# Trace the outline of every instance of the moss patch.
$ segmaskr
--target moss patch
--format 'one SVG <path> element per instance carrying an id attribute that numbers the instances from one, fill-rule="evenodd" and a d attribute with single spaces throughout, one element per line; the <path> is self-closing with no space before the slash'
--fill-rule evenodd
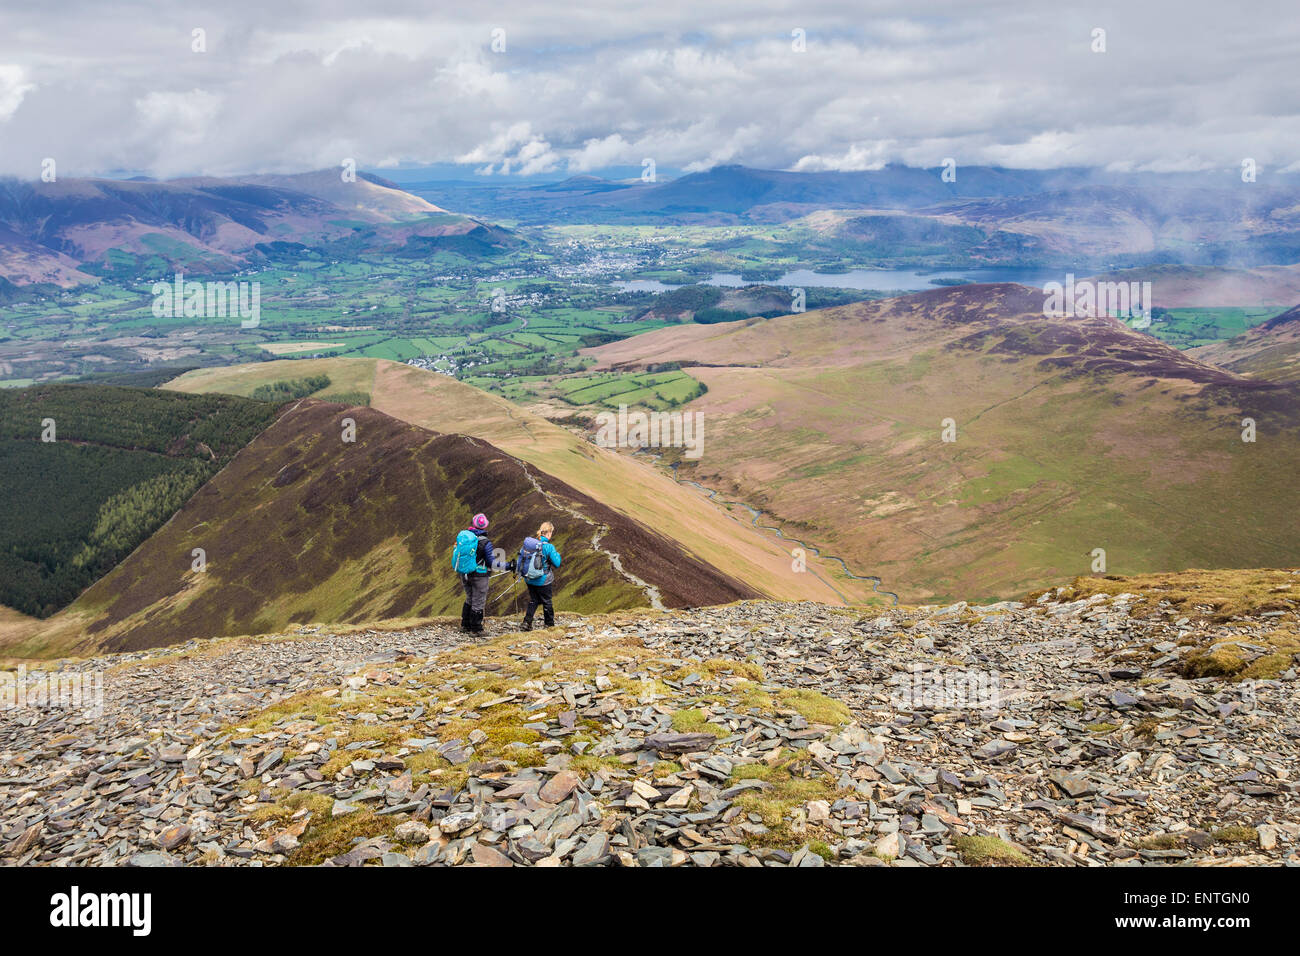
<path id="1" fill-rule="evenodd" d="M 1232 677 L 1244 670 L 1247 665 L 1243 654 L 1234 647 L 1217 647 L 1203 651 L 1194 651 L 1186 655 L 1180 663 L 1178 669 L 1182 676 L 1192 679 L 1207 677 Z"/>
<path id="2" fill-rule="evenodd" d="M 1032 866 L 1032 862 L 1024 853 L 1002 840 L 992 836 L 976 836 L 969 835 L 957 837 L 953 845 L 963 862 L 969 866 Z"/>
<path id="3" fill-rule="evenodd" d="M 831 725 L 838 728 L 848 723 L 852 717 L 848 707 L 844 704 L 812 690 L 797 688 L 779 690 L 774 697 L 778 707 L 796 711 L 812 723 Z"/>
<path id="4" fill-rule="evenodd" d="M 673 729 L 678 732 L 687 733 L 705 732 L 718 737 L 728 736 L 728 731 L 724 728 L 717 724 L 709 722 L 703 711 L 694 708 L 677 710 L 673 713 L 671 718 Z"/>
<path id="5" fill-rule="evenodd" d="M 1156 850 L 1166 850 L 1175 849 L 1180 846 L 1182 841 L 1177 835 L 1165 833 L 1143 838 L 1138 845 L 1141 849 Z"/>
<path id="6" fill-rule="evenodd" d="M 739 766 L 733 771 L 733 780 L 758 779 L 770 785 L 764 789 L 747 790 L 736 798 L 735 804 L 748 814 L 757 815 L 769 832 L 754 839 L 755 844 L 794 849 L 808 841 L 809 834 L 816 834 L 819 828 L 808 825 L 801 820 L 803 805 L 812 800 L 834 801 L 842 794 L 832 780 L 812 768 L 810 756 L 796 751 L 791 758 L 775 766 L 760 763 Z"/>

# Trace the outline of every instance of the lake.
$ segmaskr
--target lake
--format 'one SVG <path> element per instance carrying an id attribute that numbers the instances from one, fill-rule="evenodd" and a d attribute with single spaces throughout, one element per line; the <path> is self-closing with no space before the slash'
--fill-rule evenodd
<path id="1" fill-rule="evenodd" d="M 841 273 L 818 273 L 808 269 L 791 270 L 777 279 L 758 283 L 746 281 L 739 274 L 715 273 L 701 283 L 723 287 L 738 287 L 755 284 L 795 287 L 831 287 L 878 291 L 920 291 L 939 287 L 931 280 L 963 280 L 973 282 L 1015 282 L 1040 289 L 1046 281 L 1063 281 L 1063 275 L 1011 268 L 991 268 L 966 270 L 944 270 L 924 273 L 903 269 L 856 269 Z M 621 291 L 662 292 L 681 287 L 656 280 L 639 279 L 612 283 Z"/>

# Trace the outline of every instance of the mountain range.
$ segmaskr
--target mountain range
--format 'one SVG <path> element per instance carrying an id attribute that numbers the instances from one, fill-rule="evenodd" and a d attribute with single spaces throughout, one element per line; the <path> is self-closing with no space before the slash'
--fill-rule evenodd
<path id="1" fill-rule="evenodd" d="M 399 185 L 361 171 L 348 183 L 339 171 L 167 180 L 66 179 L 51 183 L 0 180 L 0 279 L 11 285 L 75 286 L 108 274 L 153 274 L 173 267 L 218 274 L 261 263 L 298 244 L 349 254 L 368 249 L 421 254 L 443 246 L 477 258 L 515 247 L 521 239 L 497 222 L 550 226 L 577 223 L 640 224 L 786 224 L 800 227 L 799 248 L 884 261 L 1058 267 L 1093 271 L 1160 264 L 1254 268 L 1294 263 L 1300 256 L 1300 210 L 1291 176 L 1246 184 L 1233 174 L 1125 174 L 1086 169 L 1026 170 L 963 166 L 946 182 L 942 170 L 890 165 L 878 170 L 851 172 L 795 172 L 722 166 L 660 182 L 612 181 L 586 175 L 537 186 L 437 182 Z"/>
<path id="2" fill-rule="evenodd" d="M 0 620 L 0 646 L 25 653 L 152 646 L 186 635 L 239 635 L 313 621 L 337 623 L 453 612 L 460 598 L 441 561 L 446 535 L 475 510 L 493 511 L 511 542 L 549 516 L 572 553 L 559 598 L 574 610 L 720 603 L 754 596 L 848 604 L 1004 598 L 1099 567 L 1121 572 L 1294 564 L 1300 535 L 1292 476 L 1300 463 L 1300 327 L 1294 307 L 1232 339 L 1182 352 L 1113 318 L 1047 318 L 1041 292 L 1008 283 L 964 285 L 792 314 L 782 288 L 680 288 L 624 314 L 667 326 L 582 351 L 593 372 L 686 374 L 689 410 L 708 423 L 703 457 L 625 453 L 594 443 L 589 411 L 549 397 L 529 407 L 441 374 L 378 358 L 311 358 L 190 370 L 145 402 L 100 391 L 21 392 L 1 450 L 23 466 L 24 515 L 56 508 L 61 485 L 38 478 L 60 454 L 93 486 L 70 521 L 17 529 L 5 558 L 23 580 L 14 608 L 40 617 Z M 679 223 L 783 223 L 801 231 L 790 241 L 923 256 L 953 248 L 972 258 L 1137 259 L 1214 259 L 1230 246 L 1239 261 L 1286 263 L 1299 208 L 1282 187 L 1192 177 L 964 169 L 948 184 L 935 171 L 892 167 L 865 173 L 784 173 L 724 167 L 658 184 L 579 179 L 535 187 L 420 188 L 423 198 L 366 173 L 346 184 L 335 171 L 226 180 L 0 182 L 0 266 L 11 286 L 67 285 L 159 267 L 222 271 L 254 267 L 308 244 L 348 259 L 373 250 L 421 256 L 438 247 L 487 256 L 531 241 L 491 219 Z M 1295 300 L 1295 265 L 1163 265 L 1108 271 L 1113 278 L 1155 278 L 1160 305 L 1268 287 L 1270 299 Z M 60 422 L 91 422 L 84 435 L 64 427 L 68 444 L 37 445 L 38 403 L 58 400 Z M 145 443 L 106 426 L 118 401 L 164 426 Z M 191 437 L 226 413 L 243 422 L 221 448 Z M 207 571 L 186 571 L 194 547 L 210 555 Z M 345 417 L 359 429 L 357 443 L 334 440 Z M 333 384 L 297 393 L 295 383 L 318 378 Z M 208 405 L 178 403 L 180 393 L 211 398 Z"/>
<path id="3" fill-rule="evenodd" d="M 732 165 L 716 167 L 663 182 L 613 181 L 582 175 L 558 183 L 524 186 L 435 182 L 406 184 L 405 188 L 427 199 L 490 218 L 530 224 L 597 223 L 710 224 L 787 223 L 823 210 L 870 210 L 895 214 L 894 229 L 928 230 L 933 238 L 969 243 L 971 235 L 988 245 L 985 258 L 989 263 L 1086 262 L 1095 267 L 1170 262 L 1195 265 L 1260 265 L 1294 263 L 1300 256 L 1300 210 L 1293 176 L 1278 175 L 1267 181 L 1244 183 L 1238 173 L 1122 173 L 1080 168 L 1038 170 L 958 166 L 953 181 L 943 181 L 943 170 L 890 165 L 874 171 L 814 172 L 764 170 Z M 851 241 L 872 223 L 844 214 L 832 219 L 834 237 Z"/>
<path id="4" fill-rule="evenodd" d="M 339 171 L 326 170 L 295 175 L 184 179 L 163 182 L 65 178 L 52 183 L 0 180 L 0 278 L 12 285 L 41 284 L 66 287 L 97 281 L 97 276 L 114 273 L 155 276 L 174 267 L 197 273 L 228 272 L 263 262 L 282 244 L 397 250 L 443 243 L 489 250 L 516 242 L 507 232 L 469 217 L 452 214 L 373 175 L 358 172 L 354 181 L 344 182 Z"/>
<path id="5" fill-rule="evenodd" d="M 672 326 L 588 350 L 600 367 L 624 371 L 672 363 L 708 386 L 690 405 L 708 424 L 701 458 L 662 448 L 662 458 L 599 447 L 581 414 L 556 422 L 442 374 L 375 359 L 311 359 L 200 369 L 167 384 L 165 392 L 253 397 L 300 375 L 330 381 L 329 390 L 364 396 L 369 407 L 304 398 L 292 401 L 133 552 L 45 623 L 10 615 L 0 625 L 3 653 L 24 656 L 155 646 L 182 638 L 272 632 L 306 622 L 346 623 L 452 613 L 462 599 L 442 553 L 457 526 L 476 510 L 493 513 L 499 542 L 512 548 L 544 518 L 556 521 L 558 546 L 569 556 L 558 600 L 573 611 L 721 603 L 751 597 L 859 603 L 874 601 L 998 600 L 1080 574 L 1289 565 L 1300 559 L 1300 499 L 1291 480 L 1300 464 L 1300 394 L 1294 379 L 1236 365 L 1270 351 L 1233 346 L 1240 358 L 1221 367 L 1170 347 L 1113 319 L 1052 319 L 1042 315 L 1042 293 L 1012 284 L 963 286 L 770 318 Z M 1269 342 L 1294 333 L 1294 309 L 1243 338 Z M 87 414 L 103 403 L 90 385 L 85 388 Z M 191 567 L 195 547 L 204 551 L 205 570 Z M 35 455 L 54 449 L 27 436 Z"/>

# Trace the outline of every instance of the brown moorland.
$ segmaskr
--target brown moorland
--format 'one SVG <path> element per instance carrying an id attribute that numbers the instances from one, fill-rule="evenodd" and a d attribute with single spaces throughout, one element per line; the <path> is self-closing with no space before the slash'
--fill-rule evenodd
<path id="1" fill-rule="evenodd" d="M 688 407 L 704 412 L 709 440 L 699 462 L 682 461 L 680 472 L 766 512 L 764 520 L 848 560 L 858 572 L 878 574 L 905 602 L 1010 598 L 1045 582 L 1089 572 L 1100 548 L 1113 573 L 1294 564 L 1300 556 L 1300 498 L 1293 479 L 1300 462 L 1300 387 L 1256 380 L 1199 361 L 1113 319 L 1044 318 L 1042 292 L 1011 284 L 963 286 L 772 319 L 667 328 L 590 350 L 601 368 L 628 369 L 675 360 L 710 389 Z M 1245 418 L 1253 419 L 1257 441 L 1242 441 Z"/>

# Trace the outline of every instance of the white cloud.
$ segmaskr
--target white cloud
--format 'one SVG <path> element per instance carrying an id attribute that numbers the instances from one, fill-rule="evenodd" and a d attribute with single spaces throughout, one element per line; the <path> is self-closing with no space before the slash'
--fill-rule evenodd
<path id="1" fill-rule="evenodd" d="M 498 127 L 488 139 L 455 158 L 455 162 L 475 165 L 484 164 L 479 171 L 487 174 L 495 172 L 528 175 L 552 171 L 560 162 L 560 158 L 543 138 L 532 132 L 530 124 L 526 122 L 519 122 L 503 128 Z"/>
<path id="2" fill-rule="evenodd" d="M 508 159 L 503 163 L 502 172 L 506 173 L 515 172 L 524 176 L 550 172 L 560 164 L 560 158 L 544 140 L 534 139 L 520 147 L 512 159 Z"/>
<path id="3" fill-rule="evenodd" d="M 0 121 L 4 121 L 10 118 L 17 110 L 21 104 L 26 93 L 36 88 L 34 84 L 25 82 L 25 72 L 22 67 L 11 64 L 0 64 Z"/>
<path id="4" fill-rule="evenodd" d="M 888 151 L 886 142 L 865 144 L 853 143 L 846 152 L 838 156 L 824 156 L 813 154 L 802 156 L 791 167 L 797 171 L 850 171 L 877 170 L 886 166 Z"/>
<path id="5" fill-rule="evenodd" d="M 639 162 L 634 148 L 617 132 L 602 138 L 593 138 L 584 142 L 581 148 L 569 155 L 566 166 L 576 172 L 582 172 L 617 165 L 627 165 Z"/>
<path id="6" fill-rule="evenodd" d="M 373 45 L 373 41 L 368 37 L 348 38 L 324 56 L 321 61 L 324 66 L 331 66 L 344 54 L 350 51 L 357 50 Z"/>
<path id="7" fill-rule="evenodd" d="M 723 161 L 778 168 L 863 169 L 889 162 L 1025 165 L 1126 164 L 1136 169 L 1228 167 L 1251 155 L 1263 167 L 1279 168 L 1300 162 L 1300 72 L 1293 69 L 1300 19 L 1264 0 L 1248 18 L 1209 0 L 1097 1 L 1079 16 L 1050 4 L 983 0 L 977 12 L 961 0 L 875 0 L 867 16 L 829 0 L 789 8 L 780 0 L 663 0 L 627 9 L 579 10 L 570 2 L 511 0 L 486 13 L 438 13 L 419 0 L 325 0 L 281 5 L 239 0 L 192 18 L 208 31 L 208 53 L 189 52 L 189 23 L 179 27 L 164 0 L 136 0 L 130 18 L 86 0 L 70 0 L 68 14 L 56 21 L 35 5 L 8 4 L 0 13 L 0 35 L 15 38 L 0 69 L 0 172 L 32 176 L 34 156 L 59 156 L 65 176 L 136 170 L 162 175 L 299 170 L 355 157 L 362 165 L 459 162 L 496 172 L 587 171 L 654 158 L 660 168 L 700 169 Z M 1091 54 L 1087 40 L 1098 23 L 1108 28 L 1108 53 Z M 492 53 L 490 30 L 507 30 L 507 53 Z M 806 53 L 791 49 L 790 30 L 807 30 Z"/>

